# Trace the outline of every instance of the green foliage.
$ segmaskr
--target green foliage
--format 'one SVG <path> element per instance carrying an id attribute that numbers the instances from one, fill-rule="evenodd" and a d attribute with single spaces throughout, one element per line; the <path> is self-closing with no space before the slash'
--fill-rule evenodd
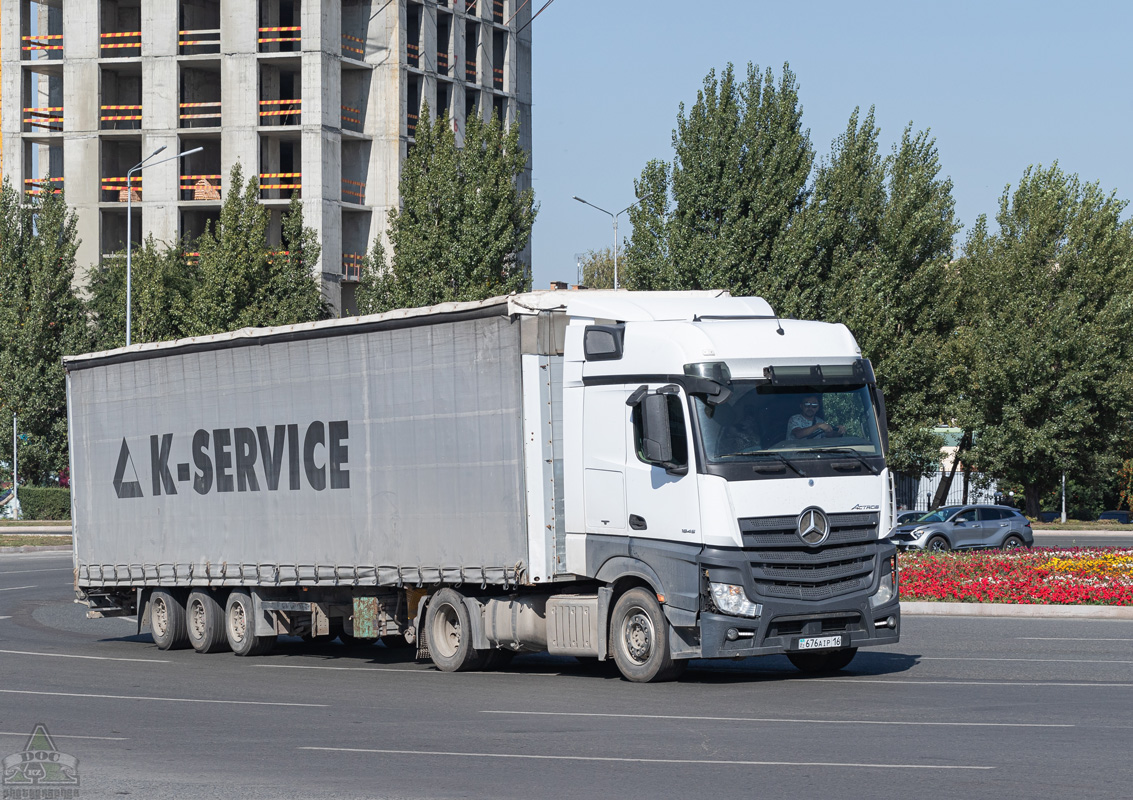
<path id="1" fill-rule="evenodd" d="M 241 328 L 293 324 L 329 317 L 329 309 L 321 297 L 319 280 L 315 272 L 319 249 L 314 231 L 302 227 L 302 204 L 293 197 L 282 227 L 282 244 L 278 251 L 268 246 L 269 210 L 258 202 L 259 186 L 255 176 L 245 183 L 238 163 L 233 167 L 228 184 L 228 192 L 217 224 L 208 226 L 196 244 L 200 255 L 189 306 L 182 318 L 182 336 L 199 336 Z"/>
<path id="2" fill-rule="evenodd" d="M 13 414 L 19 417 L 19 431 L 28 437 L 19 447 L 19 477 L 32 482 L 45 482 L 68 464 L 64 374 L 61 363 L 62 356 L 87 351 L 89 340 L 81 303 L 72 291 L 77 244 L 75 215 L 67 209 L 63 194 L 44 193 L 25 204 L 6 178 L 0 188 L 0 420 L 9 425 Z M 10 436 L 0 436 L 0 459 L 11 461 Z"/>
<path id="3" fill-rule="evenodd" d="M 177 339 L 183 336 L 185 315 L 189 312 L 197 270 L 185 253 L 188 248 L 183 246 L 168 247 L 157 244 L 151 236 L 131 253 L 131 341 L 136 342 L 153 342 Z M 91 318 L 95 349 L 119 348 L 125 344 L 125 307 L 126 263 L 125 254 L 117 254 L 92 271 L 87 306 Z"/>
<path id="4" fill-rule="evenodd" d="M 730 63 L 718 77 L 711 71 L 687 116 L 682 103 L 673 135 L 674 158 L 670 169 L 657 160 L 648 163 L 636 185 L 638 196 L 654 195 L 629 214 L 635 230 L 627 250 L 627 287 L 684 289 L 725 288 L 738 295 L 759 294 L 766 282 L 775 251 L 793 216 L 802 208 L 806 198 L 806 181 L 814 159 L 808 132 L 802 129 L 795 76 L 785 63 L 778 84 L 769 68 L 763 73 L 749 63 L 745 80 L 738 82 Z M 666 194 L 671 189 L 674 204 L 670 211 Z"/>
<path id="5" fill-rule="evenodd" d="M 355 297 L 360 313 L 373 313 L 394 308 L 425 306 L 444 302 L 477 300 L 527 289 L 530 285 L 529 267 L 519 261 L 519 253 L 526 247 L 537 211 L 532 190 L 518 191 L 515 181 L 527 164 L 527 154 L 520 148 L 518 123 L 505 132 L 497 116 L 486 122 L 476 116 L 467 119 L 463 149 L 459 147 L 447 115 L 432 121 L 425 106 L 416 130 L 416 142 L 404 164 L 400 186 L 401 208 L 389 212 L 389 238 L 394 251 L 388 264 L 384 247 L 376 239 Z"/>
<path id="6" fill-rule="evenodd" d="M 1126 203 L 1102 192 L 1098 184 L 1082 184 L 1076 176 L 1068 176 L 1056 165 L 1027 169 L 1014 192 L 1005 189 L 997 216 L 1000 232 L 993 234 L 982 216 L 974 226 L 956 272 L 960 324 L 949 346 L 955 384 L 965 387 L 954 409 L 959 421 L 979 434 L 973 459 L 984 469 L 1024 487 L 1028 513 L 1037 514 L 1041 497 L 1059 483 L 1062 471 L 1081 481 L 1100 484 L 1117 469 L 1133 432 L 1133 371 L 1133 223 L 1120 219 Z"/>
<path id="7" fill-rule="evenodd" d="M 71 519 L 71 494 L 69 489 L 54 487 L 29 487 L 21 486 L 18 493 L 21 511 L 20 517 L 25 520 L 64 520 Z"/>
<path id="8" fill-rule="evenodd" d="M 584 255 L 581 262 L 582 274 L 581 281 L 584 286 L 595 289 L 614 289 L 614 258 L 612 246 L 597 251 L 591 250 Z M 619 261 L 618 265 L 619 277 L 619 284 L 622 283 L 620 271 L 624 263 L 624 255 L 619 251 Z"/>

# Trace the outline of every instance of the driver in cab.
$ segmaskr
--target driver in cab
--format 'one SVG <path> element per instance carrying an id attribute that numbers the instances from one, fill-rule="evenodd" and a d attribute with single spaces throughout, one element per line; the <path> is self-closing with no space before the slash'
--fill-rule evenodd
<path id="1" fill-rule="evenodd" d="M 845 426 L 834 426 L 827 423 L 822 417 L 818 415 L 820 404 L 818 395 L 811 394 L 803 397 L 800 404 L 800 413 L 793 415 L 787 422 L 787 440 L 810 439 L 832 437 L 839 437 L 845 434 Z"/>

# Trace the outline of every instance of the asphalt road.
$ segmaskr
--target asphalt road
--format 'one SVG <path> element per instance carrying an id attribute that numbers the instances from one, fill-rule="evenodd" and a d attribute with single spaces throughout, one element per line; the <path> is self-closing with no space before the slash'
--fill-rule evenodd
<path id="1" fill-rule="evenodd" d="M 126 619 L 88 620 L 72 601 L 68 553 L 0 554 L 0 758 L 20 750 L 36 724 L 45 723 L 58 749 L 77 758 L 82 798 L 141 797 L 216 798 L 703 798 L 917 797 L 946 798 L 1125 798 L 1133 794 L 1133 768 L 1128 757 L 1133 705 L 1133 622 L 905 617 L 900 644 L 860 654 L 838 677 L 802 678 L 782 656 L 727 662 L 696 661 L 679 683 L 632 685 L 608 670 L 549 656 L 518 657 L 506 672 L 445 674 L 381 647 L 356 650 L 284 640 L 272 655 L 255 658 L 160 651 Z"/>
<path id="2" fill-rule="evenodd" d="M 1046 547 L 1100 547 L 1133 548 L 1133 530 L 1116 532 L 1066 531 L 1044 531 L 1040 530 L 1035 531 L 1035 545 Z"/>

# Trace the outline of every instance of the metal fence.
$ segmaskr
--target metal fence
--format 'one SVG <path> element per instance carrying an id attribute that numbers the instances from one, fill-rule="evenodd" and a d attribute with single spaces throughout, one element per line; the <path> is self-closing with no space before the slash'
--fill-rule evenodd
<path id="1" fill-rule="evenodd" d="M 928 510 L 938 488 L 947 473 L 938 473 L 920 478 L 896 473 L 894 482 L 898 508 L 902 510 Z M 980 473 L 970 473 L 967 500 L 964 499 L 964 477 L 962 472 L 958 471 L 954 478 L 946 499 L 944 505 L 959 505 L 965 503 L 995 503 L 998 490 L 995 480 Z"/>

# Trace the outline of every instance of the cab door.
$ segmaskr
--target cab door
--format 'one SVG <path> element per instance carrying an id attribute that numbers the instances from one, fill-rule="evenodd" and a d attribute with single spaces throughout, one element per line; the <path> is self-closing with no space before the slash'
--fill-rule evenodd
<path id="1" fill-rule="evenodd" d="M 687 397 L 683 390 L 671 385 L 651 384 L 647 392 L 654 394 L 663 387 L 673 459 L 668 467 L 647 460 L 643 444 L 643 409 L 641 404 L 624 406 L 632 392 L 627 388 L 623 402 L 627 423 L 625 480 L 626 484 L 626 507 L 628 518 L 627 536 L 683 543 L 700 543 L 704 540 L 700 527 L 699 496 Z M 637 393 L 640 387 L 630 387 Z"/>
<path id="2" fill-rule="evenodd" d="M 952 517 L 952 547 L 963 547 L 978 546 L 982 540 L 982 530 L 977 508 L 966 508 Z"/>

